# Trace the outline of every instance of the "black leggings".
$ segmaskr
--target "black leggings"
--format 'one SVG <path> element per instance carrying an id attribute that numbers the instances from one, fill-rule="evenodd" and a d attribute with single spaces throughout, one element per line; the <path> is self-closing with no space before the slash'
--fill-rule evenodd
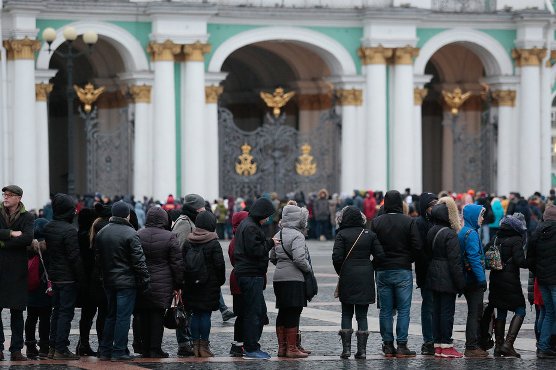
<path id="1" fill-rule="evenodd" d="M 285 308 L 279 308 L 277 317 L 276 322 L 276 326 L 282 326 L 286 328 L 290 328 L 299 327 L 300 317 L 303 307 L 287 307 Z"/>
<path id="2" fill-rule="evenodd" d="M 49 340 L 50 326 L 50 318 L 52 311 L 52 306 L 47 306 L 45 307 L 28 307 L 27 311 L 27 318 L 25 321 L 25 338 L 26 342 L 35 342 L 35 333 L 37 322 L 39 323 L 39 337 L 40 343 L 48 345 Z"/>

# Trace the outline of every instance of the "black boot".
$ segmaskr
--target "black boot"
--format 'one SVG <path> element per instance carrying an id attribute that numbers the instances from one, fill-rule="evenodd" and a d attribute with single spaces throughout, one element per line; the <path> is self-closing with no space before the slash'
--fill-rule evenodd
<path id="1" fill-rule="evenodd" d="M 37 343 L 36 340 L 32 340 L 34 341 L 25 341 L 26 351 L 26 356 L 31 359 L 37 359 L 39 355 L 39 352 L 36 346 Z"/>
<path id="2" fill-rule="evenodd" d="M 514 315 L 511 321 L 506 338 L 504 343 L 500 349 L 500 354 L 504 356 L 521 358 L 520 354 L 516 352 L 513 346 L 524 320 L 523 316 Z"/>
<path id="3" fill-rule="evenodd" d="M 88 341 L 82 341 L 80 338 L 76 347 L 76 355 L 83 356 L 97 356 L 97 352 L 93 351 Z"/>
<path id="4" fill-rule="evenodd" d="M 392 341 L 387 341 L 389 342 L 383 342 L 382 349 L 383 352 L 385 357 L 395 357 L 397 352 L 397 351 Z"/>
<path id="5" fill-rule="evenodd" d="M 358 331 L 356 332 L 357 342 L 357 351 L 355 355 L 356 360 L 357 359 L 365 359 L 366 357 L 366 350 L 367 342 L 369 334 L 369 331 Z"/>
<path id="6" fill-rule="evenodd" d="M 39 341 L 39 351 L 38 355 L 39 359 L 47 359 L 49 351 L 49 342 L 47 341 Z"/>
<path id="7" fill-rule="evenodd" d="M 550 342 L 550 348 L 552 351 L 556 351 L 556 335 L 551 335 Z"/>
<path id="8" fill-rule="evenodd" d="M 494 347 L 494 342 L 492 339 L 493 328 L 495 319 L 494 314 L 494 307 L 489 304 L 483 309 L 483 315 L 480 322 L 480 336 L 479 345 L 484 351 L 488 351 L 490 349 Z"/>
<path id="9" fill-rule="evenodd" d="M 504 343 L 505 325 L 505 321 L 499 320 L 495 320 L 495 339 L 494 356 L 496 357 L 500 357 L 501 355 L 500 351 L 502 346 Z"/>
<path id="10" fill-rule="evenodd" d="M 409 350 L 407 346 L 407 343 L 396 343 L 398 344 L 396 352 L 396 357 L 399 358 L 415 357 L 417 352 Z"/>
<path id="11" fill-rule="evenodd" d="M 348 359 L 351 355 L 351 337 L 353 333 L 353 329 L 341 329 L 339 332 L 342 341 L 343 351 L 341 355 L 339 356 L 343 359 Z"/>

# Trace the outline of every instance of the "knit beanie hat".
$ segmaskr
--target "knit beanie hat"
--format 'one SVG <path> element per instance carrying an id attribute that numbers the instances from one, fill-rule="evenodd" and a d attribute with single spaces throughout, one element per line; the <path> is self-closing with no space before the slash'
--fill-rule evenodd
<path id="1" fill-rule="evenodd" d="M 191 207 L 196 210 L 205 207 L 205 202 L 204 198 L 197 194 L 189 194 L 185 196 L 184 200 L 184 204 Z"/>
<path id="2" fill-rule="evenodd" d="M 116 217 L 126 218 L 130 213 L 130 208 L 128 204 L 122 201 L 117 201 L 119 202 L 115 202 L 112 206 L 112 215 Z"/>
<path id="3" fill-rule="evenodd" d="M 204 211 L 205 212 L 200 212 L 197 216 L 195 222 L 195 226 L 200 229 L 207 230 L 205 231 L 213 232 L 215 231 L 217 222 L 216 217 L 212 212 Z"/>
<path id="4" fill-rule="evenodd" d="M 554 205 L 549 205 L 545 210 L 543 216 L 543 220 L 546 221 L 556 221 L 556 206 Z"/>
<path id="5" fill-rule="evenodd" d="M 508 215 L 503 218 L 500 222 L 500 225 L 507 225 L 517 232 L 521 233 L 522 235 L 527 229 L 525 219 L 523 215 L 523 214 L 519 213 L 515 213 L 512 215 Z"/>

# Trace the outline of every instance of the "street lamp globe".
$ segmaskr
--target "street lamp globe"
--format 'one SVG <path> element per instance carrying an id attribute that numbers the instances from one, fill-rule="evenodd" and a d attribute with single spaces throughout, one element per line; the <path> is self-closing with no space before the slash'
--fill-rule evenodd
<path id="1" fill-rule="evenodd" d="M 44 30 L 42 34 L 42 39 L 48 43 L 49 44 L 51 44 L 56 38 L 56 32 L 53 28 L 49 27 L 45 29 Z"/>
<path id="2" fill-rule="evenodd" d="M 91 46 L 95 44 L 98 40 L 98 34 L 95 32 L 91 30 L 87 30 L 83 35 L 83 40 L 87 45 Z"/>
<path id="3" fill-rule="evenodd" d="M 71 42 L 76 40 L 78 35 L 74 27 L 70 26 L 64 28 L 63 33 L 64 39 Z"/>

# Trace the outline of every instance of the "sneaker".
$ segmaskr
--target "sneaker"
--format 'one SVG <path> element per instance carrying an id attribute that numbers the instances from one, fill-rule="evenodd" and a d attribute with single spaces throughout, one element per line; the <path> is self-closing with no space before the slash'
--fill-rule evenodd
<path id="1" fill-rule="evenodd" d="M 243 346 L 232 342 L 229 354 L 233 357 L 242 357 L 243 355 Z"/>
<path id="2" fill-rule="evenodd" d="M 464 354 L 465 357 L 474 358 L 481 358 L 488 357 L 488 352 L 485 351 L 479 348 L 475 348 L 477 349 L 465 349 Z"/>
<path id="3" fill-rule="evenodd" d="M 441 357 L 446 358 L 462 358 L 463 356 L 463 354 L 457 351 L 453 346 L 454 345 L 448 345 L 451 347 L 447 347 L 445 346 L 441 348 Z"/>
<path id="4" fill-rule="evenodd" d="M 430 356 L 435 355 L 435 344 L 431 342 L 426 342 L 425 344 L 424 342 L 421 348 L 421 355 L 426 355 Z"/>
<path id="5" fill-rule="evenodd" d="M 255 360 L 267 360 L 271 358 L 271 356 L 267 353 L 263 351 L 259 350 L 251 352 L 244 352 L 243 357 L 244 359 Z"/>
<path id="6" fill-rule="evenodd" d="M 222 320 L 225 322 L 235 317 L 236 316 L 233 311 L 229 310 L 231 309 L 226 309 L 226 310 L 222 312 Z"/>
<path id="7" fill-rule="evenodd" d="M 440 344 L 434 344 L 434 356 L 437 357 L 443 357 L 441 356 L 442 352 L 442 349 Z"/>

